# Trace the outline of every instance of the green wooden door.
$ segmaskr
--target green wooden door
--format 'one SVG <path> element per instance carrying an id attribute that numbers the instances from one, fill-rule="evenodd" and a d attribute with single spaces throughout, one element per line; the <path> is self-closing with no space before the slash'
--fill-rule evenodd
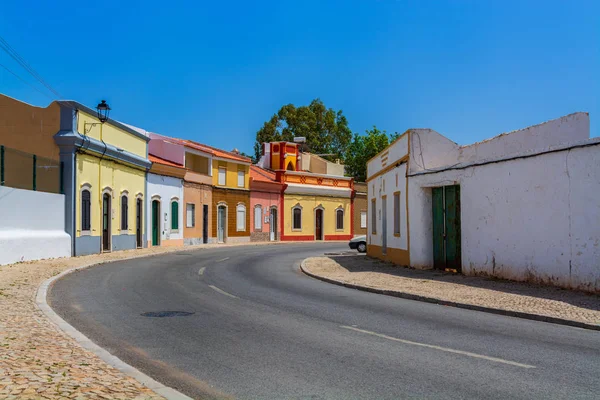
<path id="1" fill-rule="evenodd" d="M 446 268 L 453 269 L 460 273 L 461 267 L 461 248 L 460 225 L 460 187 L 457 185 L 453 186 L 445 186 L 445 228 L 446 238 L 445 242 L 446 254 Z"/>
<path id="2" fill-rule="evenodd" d="M 159 244 L 159 226 L 160 222 L 159 213 L 159 203 L 157 200 L 153 200 L 155 201 L 152 201 L 152 245 L 154 246 L 158 246 Z"/>
<path id="3" fill-rule="evenodd" d="M 438 187 L 433 189 L 432 195 L 433 211 L 433 241 L 434 269 L 446 269 L 445 244 L 444 213 L 444 187 Z"/>
<path id="4" fill-rule="evenodd" d="M 433 188 L 432 193 L 433 215 L 433 240 L 434 268 L 439 269 L 453 269 L 460 273 L 461 267 L 461 243 L 460 220 L 460 188 L 457 184 L 453 186 L 449 186 Z"/>

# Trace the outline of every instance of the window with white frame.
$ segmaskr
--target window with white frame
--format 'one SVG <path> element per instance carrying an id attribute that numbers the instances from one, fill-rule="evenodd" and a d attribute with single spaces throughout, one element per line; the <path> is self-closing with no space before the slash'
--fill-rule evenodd
<path id="1" fill-rule="evenodd" d="M 245 171 L 243 170 L 238 170 L 238 179 L 237 186 L 240 187 L 244 187 L 245 185 Z"/>
<path id="2" fill-rule="evenodd" d="M 191 228 L 191 227 L 195 227 L 195 204 L 188 203 L 187 205 L 186 203 L 186 227 Z"/>
<path id="3" fill-rule="evenodd" d="M 344 210 L 343 208 L 339 208 L 335 210 L 336 220 L 336 230 L 343 230 L 344 228 Z"/>
<path id="4" fill-rule="evenodd" d="M 294 230 L 298 230 L 298 231 L 302 229 L 302 207 L 298 205 L 298 206 L 293 207 L 292 212 L 292 229 Z"/>
<path id="5" fill-rule="evenodd" d="M 367 228 L 367 211 L 361 211 L 360 214 L 360 228 L 363 229 Z"/>
<path id="6" fill-rule="evenodd" d="M 254 226 L 255 231 L 261 231 L 262 229 L 262 209 L 261 205 L 256 205 L 254 209 L 254 222 L 255 228 Z"/>
<path id="7" fill-rule="evenodd" d="M 226 185 L 226 168 L 224 167 L 219 167 L 218 170 L 218 185 L 222 185 L 222 186 Z"/>
<path id="8" fill-rule="evenodd" d="M 237 208 L 236 209 L 237 223 L 236 225 L 237 231 L 245 231 L 246 229 L 246 208 L 244 204 L 238 204 Z"/>

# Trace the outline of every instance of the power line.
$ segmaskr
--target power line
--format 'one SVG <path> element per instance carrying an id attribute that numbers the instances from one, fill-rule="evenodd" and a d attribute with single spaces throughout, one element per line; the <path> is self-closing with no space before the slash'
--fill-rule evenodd
<path id="1" fill-rule="evenodd" d="M 53 99 L 51 96 L 46 93 L 43 92 L 28 82 L 12 71 L 9 68 L 2 64 L 0 64 L 0 67 L 2 67 L 18 79 L 43 95 L 51 99 Z"/>
<path id="2" fill-rule="evenodd" d="M 63 97 L 49 84 L 36 72 L 26 60 L 21 57 L 15 49 L 0 35 L 0 48 L 1 48 L 22 67 L 52 93 L 59 98 Z"/>

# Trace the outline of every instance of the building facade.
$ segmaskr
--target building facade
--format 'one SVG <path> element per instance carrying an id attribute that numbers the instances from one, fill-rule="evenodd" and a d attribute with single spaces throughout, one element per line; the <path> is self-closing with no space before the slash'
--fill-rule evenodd
<path id="1" fill-rule="evenodd" d="M 60 131 L 53 137 L 60 149 L 60 158 L 64 165 L 63 177 L 66 199 L 67 215 L 66 219 L 67 231 L 73 239 L 73 255 L 82 255 L 145 247 L 146 243 L 145 237 L 144 208 L 146 189 L 146 173 L 152 165 L 147 157 L 147 145 L 149 138 L 143 134 L 119 122 L 110 119 L 104 123 L 100 123 L 94 110 L 73 101 L 58 101 L 60 108 Z"/>
<path id="2" fill-rule="evenodd" d="M 183 181 L 186 171 L 183 166 L 151 154 L 149 156 L 152 166 L 147 176 L 148 185 L 147 190 L 147 224 L 149 224 L 147 231 L 148 246 L 184 246 L 183 232 L 184 228 L 183 213 L 184 190 Z"/>
<path id="3" fill-rule="evenodd" d="M 368 209 L 367 184 L 355 182 L 354 185 L 353 210 L 353 225 L 354 229 L 353 234 L 355 236 L 367 235 L 367 215 Z"/>
<path id="4" fill-rule="evenodd" d="M 214 154 L 212 164 L 213 174 L 213 201 L 212 232 L 218 243 L 229 243 L 250 242 L 250 170 L 251 160 L 231 152 L 226 152 L 212 148 Z"/>
<path id="5" fill-rule="evenodd" d="M 276 180 L 276 174 L 273 172 L 254 165 L 250 167 L 250 208 L 252 213 L 251 222 L 251 241 L 276 241 L 280 240 L 279 219 L 279 209 L 281 202 L 284 185 Z"/>
<path id="6" fill-rule="evenodd" d="M 597 267 L 600 259 L 600 232 L 600 201 L 593 193 L 600 193 L 600 138 L 589 138 L 589 117 L 587 113 L 577 113 L 499 136 L 468 146 L 460 146 L 431 129 L 412 129 L 369 162 L 369 220 L 368 251 L 370 255 L 418 268 L 432 268 L 461 272 L 467 275 L 484 275 L 508 279 L 548 284 L 593 292 L 600 292 L 600 271 Z M 395 225 L 394 204 L 390 197 L 396 190 L 400 191 L 400 207 L 399 224 L 402 236 L 406 231 L 406 241 L 391 244 L 389 227 Z M 382 216 L 387 220 L 387 250 L 382 245 Z M 400 251 L 405 255 L 401 260 L 390 259 L 390 254 Z M 399 169 L 398 189 L 389 185 L 395 186 L 395 169 Z M 405 194 L 401 191 L 406 173 Z"/>
<path id="7" fill-rule="evenodd" d="M 300 153 L 297 143 L 279 142 L 263 143 L 263 155 L 258 164 L 260 168 L 273 170 L 277 181 L 284 185 L 280 209 L 280 240 L 289 241 L 350 240 L 353 235 L 353 179 L 343 176 L 344 168 L 341 164 L 329 162 L 318 156 L 307 153 Z M 320 173 L 313 172 L 310 168 L 317 169 Z"/>

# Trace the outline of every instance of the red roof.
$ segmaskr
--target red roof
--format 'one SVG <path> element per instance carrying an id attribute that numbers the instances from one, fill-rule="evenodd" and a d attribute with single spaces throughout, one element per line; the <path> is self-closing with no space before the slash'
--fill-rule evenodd
<path id="1" fill-rule="evenodd" d="M 151 154 L 149 154 L 148 159 L 153 163 L 165 165 L 183 169 L 185 169 L 186 168 L 182 165 L 159 157 Z"/>
<path id="2" fill-rule="evenodd" d="M 163 140 L 173 143 L 181 145 L 198 150 L 211 155 L 218 157 L 246 163 L 251 163 L 251 159 L 232 152 L 226 151 L 210 146 L 189 140 L 184 139 L 180 139 L 164 136 L 163 135 Z"/>
<path id="3" fill-rule="evenodd" d="M 276 174 L 273 172 L 262 168 L 255 165 L 250 165 L 250 177 L 254 180 L 252 181 L 271 183 L 280 183 L 276 179 Z"/>

